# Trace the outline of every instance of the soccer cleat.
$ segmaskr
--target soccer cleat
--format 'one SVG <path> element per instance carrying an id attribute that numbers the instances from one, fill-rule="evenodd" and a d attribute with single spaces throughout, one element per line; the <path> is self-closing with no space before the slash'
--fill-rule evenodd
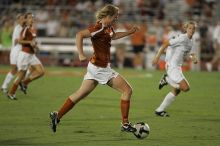
<path id="1" fill-rule="evenodd" d="M 7 94 L 8 90 L 5 88 L 1 88 L 1 91 L 5 94 Z"/>
<path id="2" fill-rule="evenodd" d="M 51 112 L 50 115 L 51 122 L 50 125 L 53 132 L 57 132 L 56 131 L 57 124 L 61 121 L 58 119 L 58 112 L 54 111 L 55 112 Z"/>
<path id="3" fill-rule="evenodd" d="M 15 97 L 15 93 L 14 95 L 8 94 L 7 93 L 7 97 L 12 100 L 17 100 L 16 95 Z"/>
<path id="4" fill-rule="evenodd" d="M 121 129 L 121 131 L 130 132 L 135 132 L 138 130 L 133 126 L 132 125 L 129 121 L 129 123 L 126 123 L 122 124 Z"/>
<path id="5" fill-rule="evenodd" d="M 27 94 L 27 87 L 28 86 L 24 85 L 25 84 L 21 82 L 19 83 L 20 89 L 24 94 Z"/>
<path id="6" fill-rule="evenodd" d="M 164 74 L 161 79 L 159 83 L 159 90 L 163 88 L 163 86 L 167 85 L 168 84 L 166 79 L 167 75 L 168 74 Z"/>
<path id="7" fill-rule="evenodd" d="M 169 114 L 165 111 L 157 112 L 156 110 L 155 113 L 157 116 L 164 117 L 169 117 Z"/>

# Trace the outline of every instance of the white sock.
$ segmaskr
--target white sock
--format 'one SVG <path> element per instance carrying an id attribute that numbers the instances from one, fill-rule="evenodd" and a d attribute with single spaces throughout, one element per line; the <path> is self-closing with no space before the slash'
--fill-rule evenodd
<path id="1" fill-rule="evenodd" d="M 176 96 L 171 92 L 169 92 L 166 96 L 161 104 L 156 110 L 158 112 L 164 111 L 175 99 Z"/>
<path id="2" fill-rule="evenodd" d="M 1 88 L 6 89 L 8 88 L 9 83 L 13 80 L 14 76 L 13 73 L 12 75 L 10 71 L 6 76 Z"/>
<path id="3" fill-rule="evenodd" d="M 181 88 L 180 87 L 180 85 L 174 82 L 167 76 L 166 79 L 169 84 L 173 87 L 177 89 Z"/>

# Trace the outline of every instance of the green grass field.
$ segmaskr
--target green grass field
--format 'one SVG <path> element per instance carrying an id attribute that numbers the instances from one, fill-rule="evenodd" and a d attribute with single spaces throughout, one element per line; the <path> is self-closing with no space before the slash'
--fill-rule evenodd
<path id="1" fill-rule="evenodd" d="M 51 145 L 56 146 L 116 146 L 220 146 L 220 140 L 220 74 L 216 72 L 215 73 L 201 72 L 188 72 L 184 74 L 190 83 L 192 89 L 187 93 L 182 93 L 176 100 L 167 110 L 172 117 L 167 118 L 155 117 L 154 112 L 155 108 L 160 104 L 164 97 L 169 91 L 169 86 L 160 91 L 158 89 L 158 82 L 163 72 L 157 72 L 137 71 L 129 69 L 121 70 L 117 70 L 130 82 L 133 87 L 133 93 L 130 112 L 130 121 L 134 123 L 142 121 L 148 123 L 151 129 L 149 137 L 143 140 L 139 140 L 129 133 L 124 133 L 120 131 L 120 94 L 107 86 L 100 85 L 85 99 L 78 104 L 68 113 L 63 118 L 54 135 L 49 127 L 49 112 L 59 109 L 68 96 L 79 87 L 83 78 L 83 74 L 86 72 L 86 68 L 46 68 L 47 74 L 42 78 L 30 84 L 27 95 L 23 95 L 20 90 L 17 93 L 18 100 L 14 101 L 7 99 L 5 95 L 0 94 L 0 145 L 5 146 L 10 145 L 47 146 Z M 0 81 L 2 84 L 6 71 L 10 68 L 1 66 Z"/>

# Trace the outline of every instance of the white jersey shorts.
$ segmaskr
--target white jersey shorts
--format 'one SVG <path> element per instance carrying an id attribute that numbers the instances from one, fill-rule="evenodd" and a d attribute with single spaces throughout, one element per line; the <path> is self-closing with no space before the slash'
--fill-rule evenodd
<path id="1" fill-rule="evenodd" d="M 181 67 L 176 66 L 178 67 L 168 66 L 167 64 L 166 68 L 167 74 L 170 79 L 175 83 L 179 84 L 182 80 L 186 80 L 185 76 L 183 75 Z"/>
<path id="2" fill-rule="evenodd" d="M 10 54 L 10 64 L 13 65 L 17 65 L 17 61 L 19 53 L 21 50 L 21 45 L 17 45 L 11 49 Z"/>
<path id="3" fill-rule="evenodd" d="M 27 70 L 30 65 L 36 65 L 41 64 L 40 60 L 37 58 L 35 54 L 31 54 L 21 51 L 20 52 L 18 56 L 17 64 L 18 70 Z"/>
<path id="4" fill-rule="evenodd" d="M 110 65 L 110 64 L 105 68 L 95 66 L 95 65 L 90 62 L 89 61 L 87 68 L 87 72 L 84 77 L 84 80 L 88 80 L 90 79 L 98 81 L 98 83 L 102 84 L 106 84 L 110 79 L 115 78 L 120 74 L 118 73 L 111 68 Z"/>

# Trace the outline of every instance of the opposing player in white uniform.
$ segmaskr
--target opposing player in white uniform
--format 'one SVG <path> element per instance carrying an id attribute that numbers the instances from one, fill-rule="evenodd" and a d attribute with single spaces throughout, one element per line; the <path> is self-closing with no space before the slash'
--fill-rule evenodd
<path id="1" fill-rule="evenodd" d="M 25 19 L 24 14 L 18 14 L 16 18 L 16 23 L 17 23 L 14 29 L 12 37 L 12 47 L 10 53 L 10 61 L 11 69 L 6 76 L 1 88 L 1 90 L 5 93 L 7 93 L 7 89 L 9 84 L 13 79 L 15 75 L 17 72 L 17 61 L 18 55 L 21 50 L 22 47 L 21 44 L 18 43 L 19 37 L 20 39 L 20 34 L 23 28 L 25 21 Z"/>
<path id="2" fill-rule="evenodd" d="M 191 58 L 191 60 L 195 63 L 197 63 L 197 59 L 195 55 L 191 52 L 192 50 L 193 43 L 192 42 L 192 37 L 195 31 L 196 24 L 193 22 L 188 22 L 186 25 L 186 32 L 185 34 L 181 34 L 174 38 L 164 43 L 155 56 L 152 62 L 153 66 L 157 64 L 161 55 L 165 50 L 167 47 L 165 60 L 166 62 L 166 70 L 167 74 L 164 75 L 161 80 L 159 85 L 159 89 L 160 89 L 165 85 L 169 84 L 172 88 L 171 92 L 168 93 L 159 107 L 156 109 L 155 114 L 162 117 L 167 117 L 169 116 L 167 112 L 165 110 L 174 100 L 177 95 L 182 91 L 186 92 L 190 89 L 188 81 L 187 81 L 182 72 L 181 68 L 185 58 Z"/>

